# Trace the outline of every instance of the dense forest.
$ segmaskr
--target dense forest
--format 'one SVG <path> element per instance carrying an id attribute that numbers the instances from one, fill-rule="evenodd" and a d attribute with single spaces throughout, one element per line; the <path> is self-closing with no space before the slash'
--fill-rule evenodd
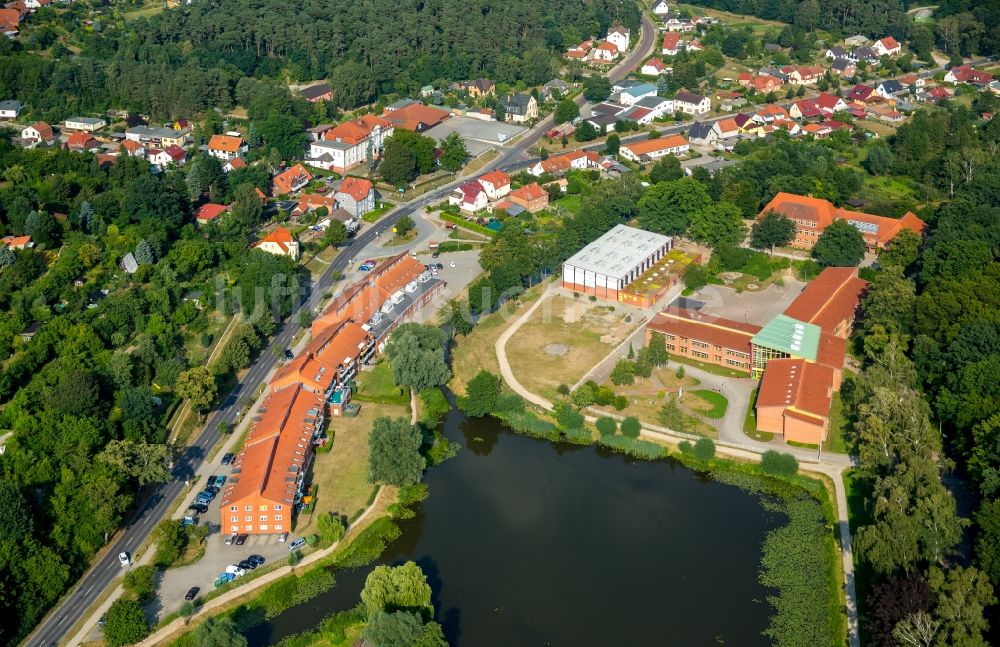
<path id="1" fill-rule="evenodd" d="M 329 78 L 334 91 L 334 105 L 350 109 L 391 93 L 409 95 L 425 84 L 486 76 L 502 83 L 540 85 L 551 79 L 563 49 L 585 37 L 602 34 L 616 20 L 636 30 L 641 13 L 633 0 L 597 0 L 585 3 L 569 0 L 517 0 L 473 6 L 459 0 L 435 0 L 400 4 L 386 0 L 362 3 L 313 0 L 292 4 L 276 1 L 227 0 L 223 2 L 198 2 L 127 23 L 98 21 L 92 28 L 83 24 L 87 11 L 81 6 L 59 15 L 45 8 L 31 22 L 59 21 L 80 45 L 81 54 L 46 58 L 30 55 L 24 48 L 48 46 L 48 42 L 0 43 L 0 94 L 18 98 L 40 114 L 63 118 L 68 110 L 105 110 L 111 106 L 163 117 L 191 117 L 211 108 L 229 109 L 236 103 L 236 85 L 242 77 L 289 79 L 293 82 Z"/>
<path id="2" fill-rule="evenodd" d="M 925 55 L 935 43 L 941 50 L 952 56 L 986 55 L 1000 51 L 1000 1 L 977 2 L 966 0 L 955 0 L 941 3 L 934 13 L 935 23 L 917 23 L 907 14 L 907 10 L 921 4 L 904 0 L 833 0 L 824 2 L 814 0 L 691 0 L 691 4 L 788 23 L 804 30 L 823 29 L 837 36 L 847 36 L 860 33 L 874 39 L 889 35 L 908 42 L 914 51 Z"/>
<path id="3" fill-rule="evenodd" d="M 212 408 L 218 387 L 249 362 L 294 304 L 298 268 L 291 260 L 247 248 L 263 214 L 253 188 L 269 180 L 252 167 L 224 175 L 217 159 L 200 156 L 184 169 L 153 175 L 147 162 L 125 157 L 109 168 L 98 165 L 94 156 L 53 149 L 22 150 L 0 139 L 2 226 L 5 234 L 31 235 L 36 247 L 22 250 L 0 249 L 0 428 L 6 448 L 0 459 L 0 618 L 0 644 L 16 644 L 86 567 L 90 559 L 118 527 L 143 486 L 170 478 L 166 422 L 184 397 L 197 412 Z M 190 214 L 207 194 L 235 205 L 222 223 L 196 229 Z M 237 326 L 212 367 L 204 367 L 207 348 L 232 314 L 241 311 L 249 316 Z M 118 264 L 131 251 L 139 264 L 136 273 L 126 274 Z M 265 316 L 250 317 L 257 303 L 240 295 L 261 295 Z M 33 337 L 21 337 L 30 324 L 38 328 Z"/>

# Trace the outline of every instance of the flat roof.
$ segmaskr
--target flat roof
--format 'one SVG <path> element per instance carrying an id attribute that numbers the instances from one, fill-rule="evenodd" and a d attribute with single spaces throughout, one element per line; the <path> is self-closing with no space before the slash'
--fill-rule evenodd
<path id="1" fill-rule="evenodd" d="M 671 237 L 619 224 L 608 232 L 586 246 L 567 260 L 564 264 L 619 279 L 623 278 L 645 259 L 671 241 Z"/>
<path id="2" fill-rule="evenodd" d="M 765 325 L 751 340 L 755 346 L 761 346 L 775 350 L 812 361 L 816 360 L 821 331 L 818 326 L 791 318 L 781 313 Z"/>

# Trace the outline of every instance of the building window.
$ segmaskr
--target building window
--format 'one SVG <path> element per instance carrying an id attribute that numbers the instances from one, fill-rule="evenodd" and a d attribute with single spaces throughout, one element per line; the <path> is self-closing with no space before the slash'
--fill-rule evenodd
<path id="1" fill-rule="evenodd" d="M 246 525 L 245 528 L 246 531 L 251 532 L 254 530 L 254 526 L 252 525 Z"/>
<path id="2" fill-rule="evenodd" d="M 261 532 L 262 531 L 266 531 L 268 530 L 268 526 L 266 524 L 262 524 L 260 527 Z"/>
<path id="3" fill-rule="evenodd" d="M 231 531 L 233 532 L 237 532 L 239 528 L 238 525 L 232 525 L 231 527 Z"/>
<path id="4" fill-rule="evenodd" d="M 245 507 L 245 511 L 249 512 L 253 510 L 253 507 L 249 505 L 248 505 L 246 506 Z"/>
<path id="5" fill-rule="evenodd" d="M 238 522 L 238 517 L 236 516 L 232 516 L 231 518 L 231 522 Z"/>
<path id="6" fill-rule="evenodd" d="M 237 506 L 230 506 L 230 510 L 231 512 L 235 512 L 237 510 Z"/>
<path id="7" fill-rule="evenodd" d="M 246 522 L 248 522 L 252 521 L 252 516 L 246 516 L 245 519 Z"/>
<path id="8" fill-rule="evenodd" d="M 283 529 L 283 525 L 279 524 L 276 524 L 274 527 L 275 530 L 279 530 L 279 531 Z"/>
<path id="9" fill-rule="evenodd" d="M 706 353 L 698 351 L 692 351 L 691 354 L 695 357 L 702 359 L 709 359 L 709 355 Z"/>
<path id="10" fill-rule="evenodd" d="M 268 506 L 266 505 L 261 505 L 259 509 L 261 510 L 259 511 L 266 511 L 268 510 Z"/>
<path id="11" fill-rule="evenodd" d="M 666 347 L 668 351 L 674 352 L 675 350 L 675 345 L 673 344 L 666 344 Z"/>
<path id="12" fill-rule="evenodd" d="M 268 521 L 268 516 L 266 515 L 260 515 L 259 520 L 260 521 L 264 522 Z"/>
<path id="13" fill-rule="evenodd" d="M 283 519 L 283 515 L 278 514 L 274 515 L 274 521 L 279 521 Z"/>

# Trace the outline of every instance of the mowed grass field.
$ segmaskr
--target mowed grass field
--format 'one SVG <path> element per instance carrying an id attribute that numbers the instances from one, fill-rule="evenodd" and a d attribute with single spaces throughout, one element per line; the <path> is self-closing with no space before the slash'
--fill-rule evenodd
<path id="1" fill-rule="evenodd" d="M 609 304 L 553 294 L 533 314 L 509 340 L 506 350 L 513 373 L 526 389 L 550 399 L 555 397 L 560 384 L 573 385 L 606 356 L 634 329 L 636 322 L 625 321 L 625 313 Z"/>

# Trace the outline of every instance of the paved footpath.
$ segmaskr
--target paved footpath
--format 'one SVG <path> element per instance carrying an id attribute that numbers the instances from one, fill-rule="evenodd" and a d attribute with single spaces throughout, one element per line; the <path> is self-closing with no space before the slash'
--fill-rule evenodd
<path id="1" fill-rule="evenodd" d="M 849 526 L 846 490 L 843 481 L 843 472 L 852 466 L 850 457 L 839 454 L 824 454 L 821 462 L 814 451 L 783 445 L 780 450 L 797 456 L 803 470 L 823 474 L 829 477 L 834 483 L 842 561 L 845 583 L 845 610 L 848 620 L 848 647 L 860 647 L 851 532 Z M 495 344 L 495 349 L 502 377 L 510 388 L 526 400 L 546 410 L 552 410 L 553 403 L 528 390 L 518 381 L 511 368 L 506 353 L 506 345 L 511 338 L 547 298 L 561 289 L 557 283 L 552 283 L 534 303 L 500 335 Z M 716 442 L 717 452 L 728 457 L 759 462 L 763 452 L 777 447 L 769 443 L 760 442 L 744 436 L 739 443 L 723 439 Z M 642 436 L 675 445 L 684 440 L 698 440 L 698 436 L 678 432 L 659 426 L 643 423 Z M 596 415 L 584 415 L 589 422 L 596 422 Z M 713 375 L 700 370 L 698 378 Z M 748 398 L 742 412 L 750 404 Z M 691 367 L 684 366 L 687 372 Z"/>

